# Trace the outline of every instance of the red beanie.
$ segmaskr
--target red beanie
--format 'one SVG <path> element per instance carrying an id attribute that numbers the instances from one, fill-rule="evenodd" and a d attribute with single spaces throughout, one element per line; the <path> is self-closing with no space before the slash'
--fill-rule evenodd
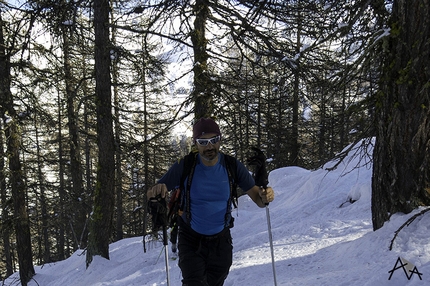
<path id="1" fill-rule="evenodd" d="M 194 124 L 193 129 L 193 140 L 194 140 L 205 134 L 209 133 L 213 133 L 221 136 L 221 133 L 218 125 L 213 119 L 207 118 L 202 118 Z"/>

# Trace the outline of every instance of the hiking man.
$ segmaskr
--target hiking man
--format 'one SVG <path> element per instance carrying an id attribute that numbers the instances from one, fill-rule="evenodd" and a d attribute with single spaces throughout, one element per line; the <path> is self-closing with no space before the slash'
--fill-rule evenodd
<path id="1" fill-rule="evenodd" d="M 165 198 L 168 191 L 180 186 L 181 190 L 181 206 L 178 218 L 179 232 L 178 246 L 179 254 L 179 266 L 182 271 L 182 286 L 222 286 L 227 277 L 232 261 L 232 241 L 230 229 L 233 225 L 233 219 L 231 215 L 233 184 L 239 186 L 261 209 L 274 199 L 274 193 L 271 187 L 256 186 L 254 179 L 244 165 L 232 157 L 219 152 L 221 140 L 221 133 L 218 125 L 214 120 L 207 118 L 201 118 L 193 127 L 193 139 L 198 150 L 190 174 L 186 174 L 186 178 L 181 179 L 185 164 L 185 158 L 174 164 L 160 180 L 148 192 L 148 198 L 160 195 Z M 233 163 L 227 164 L 229 157 L 234 159 Z M 235 165 L 234 169 L 230 171 L 228 165 Z M 229 182 L 234 178 L 235 182 Z"/>

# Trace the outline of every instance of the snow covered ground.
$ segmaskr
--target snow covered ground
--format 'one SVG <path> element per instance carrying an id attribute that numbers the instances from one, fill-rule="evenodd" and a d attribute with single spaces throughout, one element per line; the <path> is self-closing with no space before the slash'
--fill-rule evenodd
<path id="1" fill-rule="evenodd" d="M 313 171 L 295 167 L 286 167 L 270 172 L 269 181 L 276 194 L 275 201 L 269 205 L 273 238 L 277 285 L 343 285 L 347 286 L 356 285 L 418 286 L 430 285 L 430 212 L 418 217 L 408 226 L 402 229 L 395 240 L 391 252 L 389 247 L 396 230 L 409 218 L 421 210 L 417 210 L 410 214 L 396 214 L 379 230 L 373 233 L 371 219 L 371 165 L 364 166 L 365 161 L 351 155 L 333 171 L 329 172 L 324 168 L 334 166 L 335 162 L 329 162 L 323 168 Z M 115 286 L 148 285 L 152 286 L 167 285 L 163 245 L 159 243 L 151 243 L 144 254 L 141 236 L 122 240 L 110 245 L 110 261 L 96 256 L 89 268 L 85 268 L 85 253 L 81 250 L 76 252 L 68 260 L 36 267 L 36 275 L 29 285 L 56 286 L 117 285 Z M 228 286 L 249 285 L 253 286 L 274 285 L 267 221 L 265 209 L 258 208 L 246 195 L 239 199 L 239 208 L 234 212 L 235 226 L 232 230 L 234 249 L 234 262 L 225 284 Z M 171 286 L 181 285 L 181 274 L 176 260 L 169 260 Z M 8 279 L 2 285 L 20 285 L 17 273 Z M 399 258 L 409 260 L 409 264 L 403 268 Z M 409 272 L 409 266 L 416 267 L 413 272 Z"/>

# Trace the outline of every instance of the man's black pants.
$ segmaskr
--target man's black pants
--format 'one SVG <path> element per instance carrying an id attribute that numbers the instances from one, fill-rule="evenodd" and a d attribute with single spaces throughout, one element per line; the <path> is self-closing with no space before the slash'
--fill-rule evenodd
<path id="1" fill-rule="evenodd" d="M 218 234 L 213 236 L 204 236 L 199 234 L 183 223 L 181 223 L 179 229 L 179 240 L 178 244 L 179 256 L 179 266 L 182 272 L 183 281 L 182 279 L 183 286 L 222 286 L 229 272 L 230 267 L 232 263 L 232 240 L 229 227 Z"/>

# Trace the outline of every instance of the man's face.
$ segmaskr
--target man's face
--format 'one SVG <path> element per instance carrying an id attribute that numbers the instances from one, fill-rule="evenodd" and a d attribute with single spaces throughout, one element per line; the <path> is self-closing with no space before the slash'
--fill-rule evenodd
<path id="1" fill-rule="evenodd" d="M 218 159 L 218 155 L 220 146 L 220 136 L 214 133 L 209 133 L 201 136 L 197 139 L 196 140 L 196 144 L 200 155 L 203 160 L 208 162 L 210 163 L 214 163 Z"/>

